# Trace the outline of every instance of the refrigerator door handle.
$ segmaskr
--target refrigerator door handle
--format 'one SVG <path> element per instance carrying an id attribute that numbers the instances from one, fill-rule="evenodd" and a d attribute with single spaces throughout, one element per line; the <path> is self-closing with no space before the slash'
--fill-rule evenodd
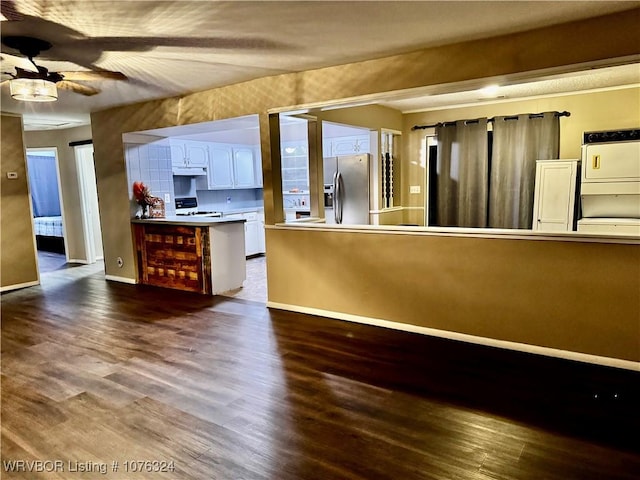
<path id="1" fill-rule="evenodd" d="M 343 194 L 344 185 L 342 177 L 342 174 L 338 171 L 336 175 L 336 180 L 338 204 L 336 210 L 336 223 L 341 224 L 343 219 L 343 210 L 344 192 Z"/>

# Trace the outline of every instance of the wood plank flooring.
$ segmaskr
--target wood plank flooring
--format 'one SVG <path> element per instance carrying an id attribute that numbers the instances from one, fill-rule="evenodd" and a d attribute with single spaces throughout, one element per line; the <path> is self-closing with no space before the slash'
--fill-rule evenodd
<path id="1" fill-rule="evenodd" d="M 640 455 L 638 448 L 640 385 L 638 373 L 499 350 L 373 327 L 266 309 L 262 303 L 108 282 L 99 267 L 85 266 L 49 273 L 40 286 L 1 295 L 2 479 L 175 479 L 196 480 L 417 479 L 639 479 Z M 29 465 L 53 468 L 56 464 L 29 464 L 20 471 L 9 472 L 8 461 L 59 461 L 57 472 L 26 471 Z M 129 461 L 173 462 L 173 471 L 131 471 L 139 466 L 153 470 L 165 464 L 125 464 Z"/>

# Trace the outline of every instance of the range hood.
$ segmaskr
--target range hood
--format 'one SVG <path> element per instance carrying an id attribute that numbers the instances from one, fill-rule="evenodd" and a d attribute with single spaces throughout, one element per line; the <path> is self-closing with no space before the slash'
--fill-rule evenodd
<path id="1" fill-rule="evenodd" d="M 199 176 L 206 175 L 207 171 L 203 168 L 197 167 L 192 167 L 186 168 L 172 168 L 172 172 L 174 176 Z"/>

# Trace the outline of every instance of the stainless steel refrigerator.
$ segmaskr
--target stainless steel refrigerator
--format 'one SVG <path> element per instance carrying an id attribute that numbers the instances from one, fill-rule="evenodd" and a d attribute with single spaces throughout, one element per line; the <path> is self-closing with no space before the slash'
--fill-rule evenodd
<path id="1" fill-rule="evenodd" d="M 329 157 L 323 159 L 324 181 L 326 187 L 330 185 L 333 192 L 333 211 L 329 208 L 324 210 L 327 223 L 348 224 L 369 224 L 369 212 L 370 208 L 369 197 L 369 182 L 370 154 L 360 154 L 347 156 Z"/>

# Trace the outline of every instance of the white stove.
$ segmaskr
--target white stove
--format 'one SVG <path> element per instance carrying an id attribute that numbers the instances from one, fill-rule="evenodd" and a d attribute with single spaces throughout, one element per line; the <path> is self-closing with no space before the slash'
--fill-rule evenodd
<path id="1" fill-rule="evenodd" d="M 197 203 L 197 197 L 184 197 L 175 199 L 176 211 L 176 216 L 188 216 L 211 217 L 222 217 L 222 213 L 215 211 L 199 211 Z"/>

